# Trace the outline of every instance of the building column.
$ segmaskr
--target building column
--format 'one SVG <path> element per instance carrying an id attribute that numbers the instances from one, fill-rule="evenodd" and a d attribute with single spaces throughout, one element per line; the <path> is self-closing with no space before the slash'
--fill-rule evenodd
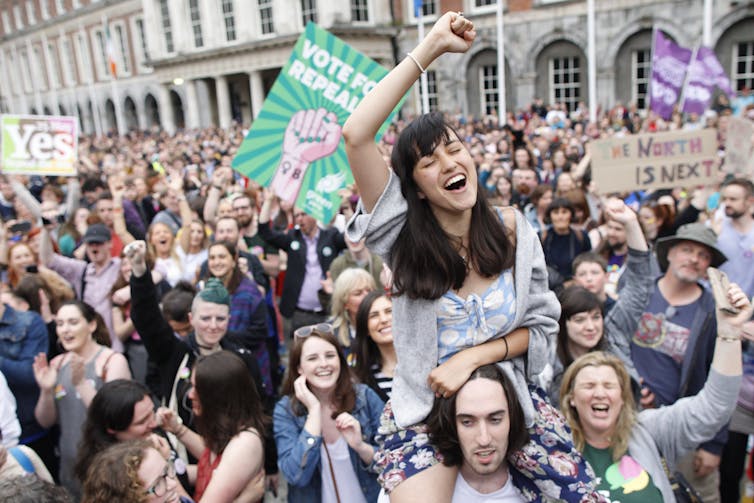
<path id="1" fill-rule="evenodd" d="M 252 114 L 252 118 L 255 119 L 261 110 L 264 100 L 264 93 L 262 80 L 260 71 L 254 71 L 249 73 L 250 90 Z"/>
<path id="2" fill-rule="evenodd" d="M 162 129 L 172 135 L 175 133 L 176 129 L 172 107 L 169 84 L 160 84 L 159 89 L 158 104 Z"/>
<path id="3" fill-rule="evenodd" d="M 218 111 L 218 116 L 219 128 L 226 129 L 230 127 L 232 121 L 231 114 L 231 109 L 228 85 L 227 78 L 223 75 L 215 77 L 216 98 Z"/>
<path id="4" fill-rule="evenodd" d="M 186 101 L 186 129 L 196 129 L 200 127 L 200 123 L 198 103 L 196 85 L 196 81 L 192 79 L 188 79 L 185 81 Z"/>

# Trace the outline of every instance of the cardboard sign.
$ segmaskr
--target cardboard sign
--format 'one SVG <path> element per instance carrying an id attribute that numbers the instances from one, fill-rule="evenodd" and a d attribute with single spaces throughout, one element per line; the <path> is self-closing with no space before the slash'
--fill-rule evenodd
<path id="1" fill-rule="evenodd" d="M 603 194 L 614 192 L 665 188 L 686 187 L 709 184 L 715 182 L 718 169 L 716 130 L 709 129 L 694 131 L 680 131 L 634 135 L 595 141 L 591 147 L 592 177 Z"/>
<path id="2" fill-rule="evenodd" d="M 7 174 L 27 174 L 61 176 L 76 176 L 78 129 L 77 117 L 57 116 L 41 116 L 5 115 L 0 118 L 0 127 L 2 131 L 2 173 Z"/>
<path id="3" fill-rule="evenodd" d="M 291 202 L 321 222 L 328 223 L 338 211 L 340 202 L 338 191 L 353 182 L 341 136 L 342 125 L 360 101 L 388 71 L 374 61 L 352 48 L 336 37 L 310 22 L 296 44 L 289 60 L 280 73 L 251 128 L 233 160 L 232 167 L 261 185 L 271 187 L 281 199 Z M 377 139 L 381 137 L 391 120 L 394 110 L 378 132 Z"/>
<path id="4" fill-rule="evenodd" d="M 754 125 L 751 120 L 735 117 L 730 117 L 727 129 L 727 135 L 725 148 L 726 150 L 725 162 L 723 168 L 725 172 L 747 176 L 754 174 Z"/>

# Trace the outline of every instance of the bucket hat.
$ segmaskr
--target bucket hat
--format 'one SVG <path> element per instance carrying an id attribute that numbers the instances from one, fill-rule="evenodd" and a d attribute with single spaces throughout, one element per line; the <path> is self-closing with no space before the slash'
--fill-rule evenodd
<path id="1" fill-rule="evenodd" d="M 711 266 L 718 267 L 722 264 L 727 261 L 727 257 L 717 248 L 717 237 L 715 233 L 703 224 L 699 223 L 692 223 L 681 226 L 677 231 L 675 235 L 659 239 L 656 243 L 655 250 L 660 268 L 663 272 L 667 269 L 668 263 L 667 255 L 670 248 L 682 241 L 689 241 L 697 243 L 707 247 L 712 255 Z"/>

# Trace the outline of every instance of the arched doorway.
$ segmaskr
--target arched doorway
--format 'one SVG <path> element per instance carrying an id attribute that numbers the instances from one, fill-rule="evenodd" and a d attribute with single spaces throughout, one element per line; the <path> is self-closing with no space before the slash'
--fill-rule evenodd
<path id="1" fill-rule="evenodd" d="M 124 101 L 124 118 L 126 130 L 134 130 L 139 128 L 137 111 L 135 101 L 129 96 L 127 96 Z"/>
<path id="2" fill-rule="evenodd" d="M 171 106 L 173 113 L 174 123 L 177 129 L 181 129 L 185 128 L 185 119 L 183 107 L 181 97 L 175 90 L 171 90 L 170 93 Z"/>
<path id="3" fill-rule="evenodd" d="M 105 131 L 117 131 L 117 121 L 114 104 L 112 100 L 108 99 L 105 103 Z"/>
<path id="4" fill-rule="evenodd" d="M 563 103 L 568 111 L 575 110 L 580 101 L 588 102 L 587 75 L 586 57 L 580 47 L 568 40 L 560 39 L 549 44 L 538 55 L 536 61 L 536 83 L 535 87 L 537 95 L 550 104 Z"/>
<path id="5" fill-rule="evenodd" d="M 159 126 L 161 125 L 159 113 L 159 107 L 156 100 L 152 94 L 147 94 L 144 103 L 145 109 L 146 125 L 148 129 L 154 126 Z"/>
<path id="6" fill-rule="evenodd" d="M 471 58 L 466 71 L 466 86 L 468 101 L 469 113 L 481 117 L 491 114 L 493 110 L 498 111 L 498 87 L 497 50 L 487 49 L 478 53 Z M 515 102 L 510 77 L 511 73 L 507 60 L 505 60 L 505 86 L 506 92 L 505 101 L 507 110 L 512 110 Z"/>

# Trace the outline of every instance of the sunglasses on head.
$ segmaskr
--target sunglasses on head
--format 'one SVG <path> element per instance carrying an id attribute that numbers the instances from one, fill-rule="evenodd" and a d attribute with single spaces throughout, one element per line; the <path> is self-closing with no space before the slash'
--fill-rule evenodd
<path id="1" fill-rule="evenodd" d="M 328 323 L 320 323 L 318 324 L 305 326 L 298 329 L 294 332 L 294 337 L 302 339 L 307 337 L 311 335 L 316 332 L 332 335 L 334 334 L 333 326 Z"/>

